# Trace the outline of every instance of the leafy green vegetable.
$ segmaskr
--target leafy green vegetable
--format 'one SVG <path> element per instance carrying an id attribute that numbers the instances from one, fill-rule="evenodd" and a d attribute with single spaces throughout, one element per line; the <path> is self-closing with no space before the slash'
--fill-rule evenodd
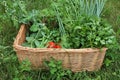
<path id="1" fill-rule="evenodd" d="M 34 37 L 26 37 L 26 41 L 29 43 L 31 43 L 34 39 Z"/>
<path id="2" fill-rule="evenodd" d="M 33 47 L 45 48 L 48 42 L 51 41 L 52 41 L 61 45 L 63 49 L 64 48 L 71 48 L 75 49 L 82 48 L 94 47 L 97 48 L 113 46 L 111 45 L 115 43 L 115 41 L 114 32 L 112 28 L 104 19 L 100 18 L 100 15 L 105 4 L 106 0 L 90 0 L 92 1 L 86 0 L 79 0 L 81 1 L 75 0 L 68 0 L 64 1 L 58 0 L 59 1 L 52 2 L 50 6 L 50 8 L 45 8 L 42 10 L 41 11 L 42 16 L 39 16 L 41 20 L 39 20 L 36 18 L 38 14 L 35 15 L 34 14 L 32 19 L 33 23 L 30 27 L 29 31 L 30 31 L 28 36 L 26 37 L 26 41 Z M 35 13 L 37 13 L 36 11 Z M 56 26 L 57 25 L 59 26 Z"/>
<path id="3" fill-rule="evenodd" d="M 39 49 L 40 45 L 40 42 L 37 40 L 35 40 L 35 44 L 37 48 L 38 47 Z"/>
<path id="4" fill-rule="evenodd" d="M 30 27 L 30 31 L 35 32 L 39 30 L 39 25 L 37 24 L 38 25 L 34 24 Z"/>

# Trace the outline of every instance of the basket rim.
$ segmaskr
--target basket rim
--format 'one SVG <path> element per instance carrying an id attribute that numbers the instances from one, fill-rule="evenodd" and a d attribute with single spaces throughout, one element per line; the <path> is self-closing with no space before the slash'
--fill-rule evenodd
<path id="1" fill-rule="evenodd" d="M 75 49 L 71 49 L 57 48 L 35 48 L 25 47 L 21 45 L 18 44 L 19 40 L 22 35 L 21 33 L 22 33 L 26 26 L 25 24 L 22 24 L 16 37 L 13 44 L 13 47 L 15 51 L 21 50 L 25 51 L 36 52 L 55 52 L 53 51 L 58 52 L 75 52 L 73 53 L 78 52 L 86 52 L 87 53 L 92 52 L 105 51 L 109 48 L 104 47 L 102 48 L 85 48 Z"/>
<path id="2" fill-rule="evenodd" d="M 25 51 L 36 52 L 55 52 L 53 51 L 58 52 L 75 52 L 73 53 L 78 52 L 82 52 L 86 53 L 93 52 L 101 51 L 105 51 L 109 48 L 99 48 L 101 49 L 97 48 L 85 48 L 75 49 L 71 49 L 57 48 L 34 48 L 26 47 L 19 45 L 13 45 L 14 49 L 18 51 L 19 50 Z"/>

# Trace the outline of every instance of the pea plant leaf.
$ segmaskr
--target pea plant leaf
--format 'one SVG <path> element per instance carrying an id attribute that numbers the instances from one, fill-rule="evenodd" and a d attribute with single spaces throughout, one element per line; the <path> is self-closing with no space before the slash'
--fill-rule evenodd
<path id="1" fill-rule="evenodd" d="M 31 43 L 34 39 L 34 37 L 26 37 L 26 41 L 29 43 Z"/>
<path id="2" fill-rule="evenodd" d="M 51 69 L 50 72 L 52 74 L 56 74 L 54 73 L 58 70 L 55 68 L 53 69 Z"/>
<path id="3" fill-rule="evenodd" d="M 39 30 L 39 25 L 38 24 L 34 24 L 30 27 L 30 31 L 35 32 Z"/>
<path id="4" fill-rule="evenodd" d="M 25 42 L 25 43 L 22 44 L 22 46 L 27 47 L 31 47 L 30 43 Z"/>
<path id="5" fill-rule="evenodd" d="M 56 67 L 55 63 L 51 61 L 51 63 L 47 64 L 52 67 Z"/>
<path id="6" fill-rule="evenodd" d="M 35 45 L 36 47 L 40 47 L 40 42 L 37 40 L 35 40 Z"/>
<path id="7" fill-rule="evenodd" d="M 103 46 L 105 43 L 105 42 L 106 41 L 102 40 L 100 41 Z"/>

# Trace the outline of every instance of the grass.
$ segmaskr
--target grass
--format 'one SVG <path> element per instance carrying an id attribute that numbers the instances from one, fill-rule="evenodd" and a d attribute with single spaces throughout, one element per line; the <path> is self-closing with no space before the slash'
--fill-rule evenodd
<path id="1" fill-rule="evenodd" d="M 26 67 L 22 67 L 22 64 L 19 63 L 15 52 L 13 51 L 13 47 L 12 47 L 14 39 L 18 31 L 18 29 L 16 29 L 10 24 L 9 20 L 4 21 L 0 19 L 0 54 L 0 80 L 35 80 L 51 80 L 55 77 L 57 76 L 49 74 L 49 71 L 39 70 L 30 70 Z M 113 50 L 108 50 L 105 59 L 104 63 L 106 63 L 106 60 L 108 61 L 107 63 L 112 63 L 108 65 L 103 64 L 101 70 L 94 72 L 86 72 L 72 73 L 64 77 L 63 80 L 119 80 L 120 78 L 120 53 L 119 55 L 120 50 L 118 49 L 111 49 Z M 113 26 L 114 29 L 117 34 L 116 35 L 117 38 L 119 43 L 120 43 L 120 25 L 119 27 L 120 21 L 120 1 L 118 0 L 108 0 L 106 7 L 103 12 L 102 16 L 108 20 Z M 37 6 L 37 0 L 36 2 L 32 2 L 32 0 L 29 1 L 27 5 L 29 7 L 28 10 L 30 10 L 32 8 L 41 8 L 41 6 Z M 26 0 L 26 4 L 27 2 L 29 0 Z M 22 70 L 25 69 L 27 70 Z M 31 2 L 33 3 L 30 3 Z M 107 60 L 108 59 L 110 60 Z"/>

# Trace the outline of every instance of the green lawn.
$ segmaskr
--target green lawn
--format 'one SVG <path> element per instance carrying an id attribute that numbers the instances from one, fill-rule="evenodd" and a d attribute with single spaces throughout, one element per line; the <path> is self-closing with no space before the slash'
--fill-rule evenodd
<path id="1" fill-rule="evenodd" d="M 19 29 L 18 27 L 17 29 L 11 25 L 13 25 L 6 17 L 6 20 L 3 20 L 0 18 L 0 80 L 56 80 L 57 75 L 55 75 L 49 74 L 49 71 L 41 70 L 29 70 L 29 67 L 23 65 L 24 63 L 22 64 L 19 63 L 15 52 L 14 51 L 12 46 L 13 44 L 14 39 L 16 36 Z M 118 45 L 114 45 L 116 46 L 112 49 L 109 49 L 106 54 L 103 66 L 102 67 L 99 71 L 91 72 L 87 72 L 71 73 L 65 76 L 64 76 L 62 80 L 120 80 L 120 48 L 118 48 Z M 102 17 L 106 18 L 108 21 L 113 27 L 116 33 L 116 37 L 118 41 L 118 42 L 120 46 L 120 1 L 118 0 L 108 0 L 108 2 L 107 2 L 103 12 Z M 28 6 L 27 10 L 30 10 L 34 8 L 40 9 L 41 7 L 40 2 L 39 0 L 35 0 L 35 2 L 32 0 L 25 0 L 26 2 L 27 8 Z M 0 17 L 3 15 L 3 11 L 2 12 L 2 14 L 0 11 Z M 29 65 L 30 64 L 26 62 L 25 64 L 27 64 Z M 4 9 L 2 8 L 0 8 L 0 10 L 2 10 Z M 5 0 L 8 1 L 10 0 Z M 43 1 L 45 0 L 40 0 Z"/>

